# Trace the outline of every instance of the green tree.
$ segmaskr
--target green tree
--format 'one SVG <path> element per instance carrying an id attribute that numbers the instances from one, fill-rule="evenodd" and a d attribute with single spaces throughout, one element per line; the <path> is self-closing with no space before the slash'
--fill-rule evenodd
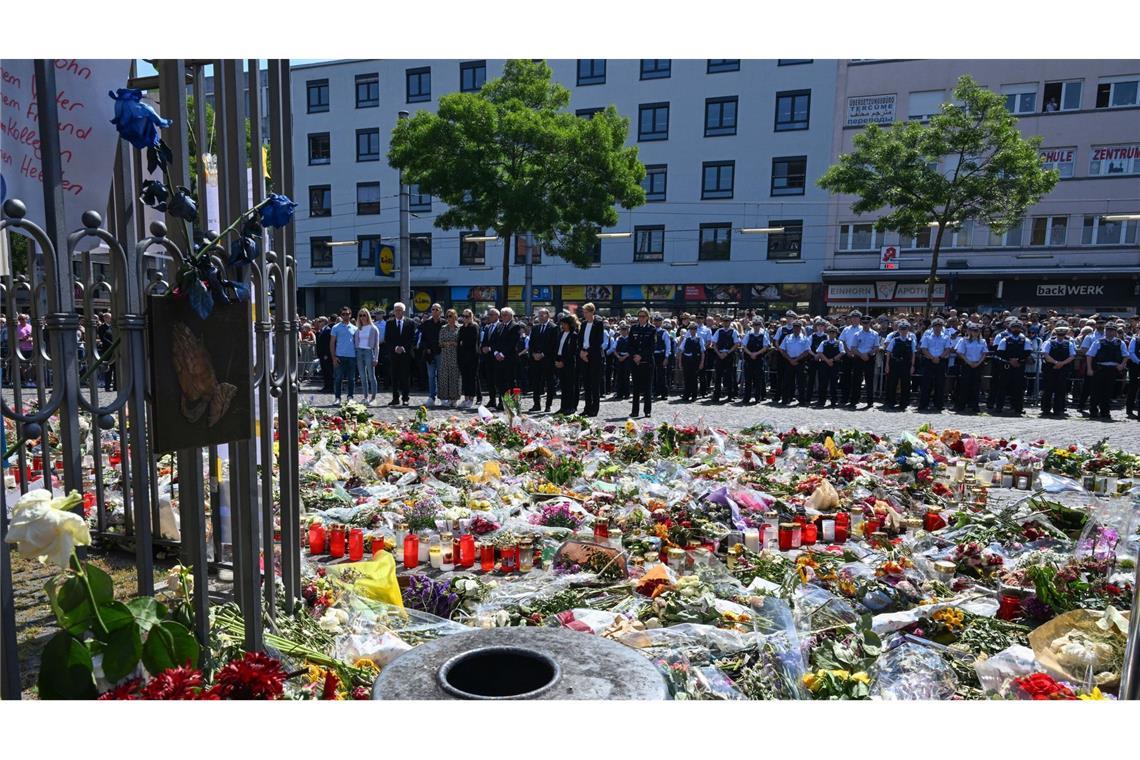
<path id="1" fill-rule="evenodd" d="M 215 122 L 215 110 L 210 102 L 206 102 L 206 133 L 204 149 L 199 149 L 199 137 L 196 133 L 196 105 L 194 96 L 190 94 L 187 98 L 187 126 L 190 188 L 198 197 L 200 202 L 204 204 L 204 196 L 197 190 L 199 156 L 204 152 L 213 155 L 216 141 Z M 247 159 L 247 166 L 252 166 L 253 151 L 260 143 L 255 143 L 252 137 L 251 119 L 245 118 L 245 128 Z M 266 162 L 266 171 L 272 178 L 272 168 L 267 151 Z"/>
<path id="2" fill-rule="evenodd" d="M 531 232 L 546 250 L 580 267 L 589 266 L 598 228 L 614 225 L 619 221 L 615 203 L 630 209 L 646 202 L 640 182 L 646 173 L 634 147 L 625 147 L 629 123 L 612 106 L 585 120 L 566 111 L 570 91 L 551 80 L 551 68 L 543 61 L 509 60 L 501 77 L 487 83 L 478 93 L 454 93 L 441 97 L 437 114 L 424 111 L 398 123 L 393 132 L 388 156 L 390 164 L 404 172 L 405 181 L 444 201 L 450 208 L 436 218 L 435 225 L 443 229 L 494 229 L 504 242 L 501 302 L 505 304 L 510 280 L 511 248 L 515 235 Z"/>
<path id="3" fill-rule="evenodd" d="M 954 91 L 955 103 L 943 105 L 940 113 L 931 117 L 928 124 L 913 122 L 894 123 L 886 129 L 871 124 L 854 138 L 854 151 L 845 154 L 819 178 L 819 185 L 832 192 L 859 196 L 851 208 L 858 215 L 887 207 L 889 211 L 875 222 L 877 231 L 894 230 L 911 237 L 930 225 L 934 233 L 926 302 L 926 313 L 931 312 L 940 251 L 947 228 L 977 219 L 999 233 L 1020 222 L 1025 211 L 1056 186 L 1058 171 L 1043 169 L 1038 153 L 1041 137 L 1024 138 L 1017 127 L 1017 119 L 1006 110 L 1002 96 L 978 85 L 968 74 L 960 77 Z"/>

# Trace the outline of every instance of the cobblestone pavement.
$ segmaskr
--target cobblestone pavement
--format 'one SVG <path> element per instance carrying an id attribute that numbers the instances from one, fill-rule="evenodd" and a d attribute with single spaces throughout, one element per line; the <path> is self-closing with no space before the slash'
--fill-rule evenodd
<path id="1" fill-rule="evenodd" d="M 1123 409 L 1113 410 L 1113 422 L 1090 420 L 1071 410 L 1067 419 L 1041 418 L 1037 409 L 1027 407 L 1025 416 L 972 415 L 920 413 L 910 408 L 904 412 L 859 406 L 857 411 L 845 408 L 825 409 L 774 406 L 769 402 L 745 406 L 737 402 L 712 404 L 706 398 L 694 403 L 683 403 L 675 396 L 666 401 L 654 401 L 653 420 L 688 423 L 703 419 L 706 424 L 729 430 L 737 430 L 760 423 L 768 423 L 779 431 L 794 427 L 823 429 L 855 427 L 882 434 L 891 434 L 914 429 L 927 422 L 939 429 L 949 427 L 996 437 L 1031 439 L 1044 438 L 1052 443 L 1073 443 L 1092 444 L 1106 437 L 1111 445 L 1130 451 L 1140 451 L 1140 420 L 1126 417 Z M 388 408 L 389 395 L 381 392 L 372 408 L 377 419 L 388 420 L 410 416 L 418 405 L 426 402 L 426 395 L 412 393 L 411 408 Z M 630 401 L 602 401 L 598 422 L 619 422 L 626 420 L 631 410 Z M 319 406 L 333 404 L 332 395 L 303 390 L 301 399 Z M 465 410 L 434 408 L 428 410 L 431 416 L 473 414 Z M 530 408 L 530 398 L 523 398 L 523 412 Z"/>

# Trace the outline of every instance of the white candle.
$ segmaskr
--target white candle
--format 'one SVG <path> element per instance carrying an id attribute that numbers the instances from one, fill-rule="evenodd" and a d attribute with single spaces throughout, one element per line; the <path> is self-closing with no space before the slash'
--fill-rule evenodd
<path id="1" fill-rule="evenodd" d="M 750 551 L 757 553 L 760 551 L 760 536 L 758 528 L 745 528 L 743 534 L 745 547 Z"/>

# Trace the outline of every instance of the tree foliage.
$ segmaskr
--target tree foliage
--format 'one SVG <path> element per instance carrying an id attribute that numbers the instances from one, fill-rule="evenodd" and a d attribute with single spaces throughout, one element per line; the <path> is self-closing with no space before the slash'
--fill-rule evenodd
<path id="1" fill-rule="evenodd" d="M 932 116 L 928 124 L 901 121 L 886 128 L 871 124 L 855 137 L 852 152 L 841 155 L 819 180 L 819 185 L 832 192 L 859 196 L 851 208 L 857 215 L 888 209 L 875 223 L 877 231 L 893 230 L 911 237 L 930 225 L 936 227 L 926 307 L 930 309 L 940 247 L 947 228 L 971 219 L 981 221 L 999 233 L 1018 223 L 1027 209 L 1055 187 L 1059 172 L 1044 169 L 1038 152 L 1042 137 L 1024 138 L 1017 128 L 1017 119 L 1006 110 L 1002 96 L 979 85 L 966 74 L 959 79 L 953 94 L 955 102 L 943 105 L 939 114 Z"/>
<path id="2" fill-rule="evenodd" d="M 566 111 L 570 91 L 551 80 L 551 68 L 543 61 L 509 60 L 501 77 L 489 82 L 477 93 L 452 93 L 440 98 L 438 113 L 422 111 L 398 124 L 393 132 L 388 157 L 391 165 L 403 171 L 406 183 L 419 185 L 420 191 L 440 198 L 450 207 L 434 220 L 440 229 L 495 230 L 503 240 L 503 289 L 499 300 L 505 301 L 510 278 L 511 246 L 514 235 L 531 232 L 546 250 L 582 267 L 589 265 L 598 228 L 618 223 L 616 204 L 628 209 L 646 202 L 641 182 L 645 172 L 634 147 L 625 147 L 629 124 L 612 106 L 586 120 Z"/>

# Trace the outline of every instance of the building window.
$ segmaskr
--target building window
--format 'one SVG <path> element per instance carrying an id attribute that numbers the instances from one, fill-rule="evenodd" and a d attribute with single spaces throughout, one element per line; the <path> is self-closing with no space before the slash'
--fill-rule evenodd
<path id="1" fill-rule="evenodd" d="M 950 244 L 952 248 L 967 248 L 971 247 L 973 238 L 974 224 L 974 220 L 965 220 L 960 224 L 951 228 L 952 232 Z"/>
<path id="2" fill-rule="evenodd" d="M 369 128 L 356 130 L 356 158 L 357 162 L 362 162 L 379 161 L 380 157 L 380 136 L 378 128 Z"/>
<path id="3" fill-rule="evenodd" d="M 809 64 L 813 62 L 813 59 L 778 59 L 778 66 L 785 66 L 794 65 Z"/>
<path id="4" fill-rule="evenodd" d="M 1003 85 L 1000 90 L 1005 99 L 1006 110 L 1013 114 L 1020 114 L 1035 113 L 1036 107 L 1037 83 L 1027 83 L 1025 84 Z"/>
<path id="5" fill-rule="evenodd" d="M 482 89 L 486 81 L 486 60 L 465 62 L 460 64 L 460 88 L 461 92 L 477 92 Z"/>
<path id="6" fill-rule="evenodd" d="M 1062 178 L 1072 178 L 1074 170 L 1076 147 L 1067 147 L 1063 148 L 1041 148 L 1039 154 L 1044 169 L 1056 169 Z"/>
<path id="7" fill-rule="evenodd" d="M 931 246 L 931 235 L 933 227 L 924 227 L 917 234 L 908 238 L 900 238 L 900 245 L 905 249 L 929 249 Z"/>
<path id="8" fill-rule="evenodd" d="M 647 202 L 661 202 L 666 200 L 667 180 L 667 165 L 647 165 L 645 178 L 642 181 L 642 185 L 645 190 Z"/>
<path id="9" fill-rule="evenodd" d="M 588 108 L 577 109 L 575 113 L 578 117 L 589 119 L 593 118 L 594 115 L 605 110 L 603 107 L 592 107 Z"/>
<path id="10" fill-rule="evenodd" d="M 330 163 L 331 156 L 330 135 L 326 131 L 325 133 L 308 134 L 308 145 L 309 165 L 322 165 Z"/>
<path id="11" fill-rule="evenodd" d="M 803 224 L 802 220 L 769 220 L 769 227 L 784 228 L 782 233 L 768 233 L 768 260 L 797 259 L 801 258 L 801 248 Z"/>
<path id="12" fill-rule="evenodd" d="M 805 191 L 806 179 L 806 156 L 794 156 L 773 158 L 772 167 L 771 196 L 803 195 Z"/>
<path id="13" fill-rule="evenodd" d="M 469 237 L 486 237 L 486 232 L 481 230 L 468 230 L 460 233 L 460 264 L 464 266 L 483 266 L 485 263 L 485 253 L 486 241 L 470 241 L 466 239 Z"/>
<path id="14" fill-rule="evenodd" d="M 431 101 L 431 67 L 421 67 L 406 70 L 406 102 L 410 103 Z"/>
<path id="15" fill-rule="evenodd" d="M 1062 246 L 1066 244 L 1067 222 L 1067 216 L 1033 217 L 1030 244 L 1032 246 Z"/>
<path id="16" fill-rule="evenodd" d="M 375 268 L 378 260 L 381 243 L 381 237 L 378 235 L 360 235 L 358 238 L 358 267 L 364 267 Z"/>
<path id="17" fill-rule="evenodd" d="M 716 136 L 735 135 L 737 131 L 737 114 L 738 96 L 709 98 L 705 102 L 705 137 Z"/>
<path id="18" fill-rule="evenodd" d="M 1134 245 L 1137 241 L 1137 228 L 1140 227 L 1140 222 L 1134 221 L 1108 221 L 1099 215 L 1084 216 L 1084 224 L 1082 238 L 1082 245 Z"/>
<path id="19" fill-rule="evenodd" d="M 365 182 L 356 184 L 356 202 L 357 206 L 356 211 L 357 215 L 375 215 L 379 214 L 381 209 L 380 194 L 380 182 Z"/>
<path id="20" fill-rule="evenodd" d="M 417 212 L 431 211 L 432 203 L 432 195 L 421 193 L 418 183 L 409 185 L 409 210 Z"/>
<path id="21" fill-rule="evenodd" d="M 307 113 L 317 113 L 329 111 L 330 100 L 329 99 L 329 79 L 320 79 L 307 82 Z"/>
<path id="22" fill-rule="evenodd" d="M 1140 95 L 1140 79 L 1136 78 L 1127 79 L 1109 82 L 1098 83 L 1095 108 L 1110 108 L 1136 106 Z"/>
<path id="23" fill-rule="evenodd" d="M 1014 226 L 1002 232 L 998 232 L 991 228 L 989 232 L 989 236 L 988 245 L 992 247 L 1022 247 L 1024 222 L 1020 219 Z"/>
<path id="24" fill-rule="evenodd" d="M 875 249 L 877 235 L 873 225 L 869 223 L 849 223 L 839 225 L 839 232 L 838 251 L 867 251 Z"/>
<path id="25" fill-rule="evenodd" d="M 365 74 L 356 75 L 355 79 L 356 109 L 378 107 L 379 103 L 379 84 L 378 73 L 369 73 Z"/>
<path id="26" fill-rule="evenodd" d="M 419 266 L 430 267 L 432 264 L 432 233 L 414 233 L 409 236 L 410 262 L 411 266 Z"/>
<path id="27" fill-rule="evenodd" d="M 700 234 L 698 254 L 698 260 L 717 261 L 726 261 L 730 259 L 731 223 L 700 224 Z"/>
<path id="28" fill-rule="evenodd" d="M 735 72 L 740 70 L 740 59 L 707 59 L 707 74 L 731 72 Z"/>
<path id="29" fill-rule="evenodd" d="M 664 103 L 640 104 L 639 111 L 639 120 L 638 137 L 639 141 L 655 141 L 668 139 L 669 115 L 669 103 Z"/>
<path id="30" fill-rule="evenodd" d="M 519 266 L 524 266 L 526 263 L 526 255 L 529 250 L 533 266 L 541 264 L 541 247 L 530 240 L 526 234 L 520 234 L 515 236 L 515 246 L 514 263 Z"/>
<path id="31" fill-rule="evenodd" d="M 331 188 L 329 185 L 309 186 L 309 200 L 310 204 L 309 217 L 327 217 L 331 215 Z"/>
<path id="32" fill-rule="evenodd" d="M 591 263 L 596 264 L 601 264 L 602 242 L 599 238 L 595 242 L 591 250 Z"/>
<path id="33" fill-rule="evenodd" d="M 671 59 L 641 59 L 640 66 L 640 79 L 643 80 L 669 78 L 671 75 Z"/>
<path id="34" fill-rule="evenodd" d="M 317 237 L 310 237 L 310 266 L 312 269 L 323 268 L 331 268 L 333 265 L 332 254 L 332 249 L 329 244 L 333 238 L 326 236 L 321 236 Z"/>
<path id="35" fill-rule="evenodd" d="M 577 59 L 577 86 L 604 84 L 606 79 L 606 59 Z"/>
<path id="36" fill-rule="evenodd" d="M 1127 145 L 1093 146 L 1090 153 L 1090 164 L 1089 175 L 1094 176 L 1129 175 L 1140 174 L 1140 144 Z"/>
<path id="37" fill-rule="evenodd" d="M 634 261 L 642 262 L 647 261 L 662 261 L 664 245 L 664 225 L 655 225 L 653 226 L 636 226 L 634 232 L 635 247 L 634 254 Z"/>
<path id="38" fill-rule="evenodd" d="M 786 131 L 803 130 L 809 128 L 811 91 L 807 90 L 780 92 L 776 94 L 775 131 Z"/>
<path id="39" fill-rule="evenodd" d="M 1072 80 L 1070 81 L 1046 82 L 1044 86 L 1042 111 L 1047 113 L 1061 111 L 1079 110 L 1081 103 L 1082 80 Z"/>
<path id="40" fill-rule="evenodd" d="M 945 94 L 943 90 L 927 91 L 910 92 L 909 97 L 908 120 L 927 121 L 932 116 L 939 113 Z"/>
<path id="41" fill-rule="evenodd" d="M 709 199 L 732 199 L 734 192 L 734 175 L 735 161 L 719 161 L 717 162 L 704 162 L 702 173 L 702 200 Z"/>

